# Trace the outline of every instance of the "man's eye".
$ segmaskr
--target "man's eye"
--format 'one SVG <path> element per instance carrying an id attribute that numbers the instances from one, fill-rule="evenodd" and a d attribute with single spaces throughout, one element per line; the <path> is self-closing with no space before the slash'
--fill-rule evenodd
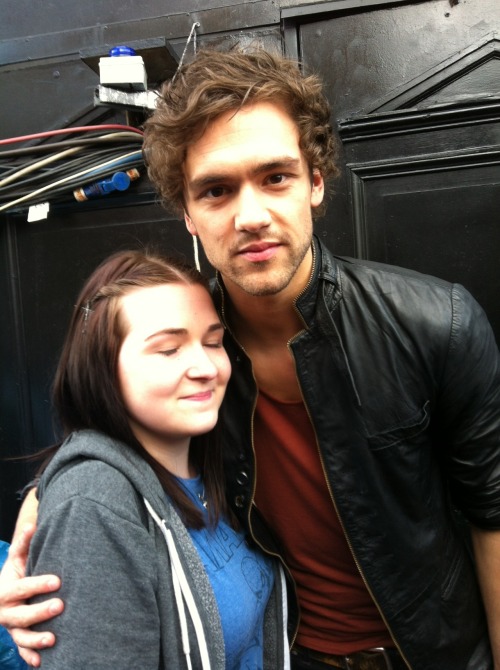
<path id="1" fill-rule="evenodd" d="M 226 189 L 222 186 L 217 186 L 211 188 L 205 192 L 205 197 L 212 198 L 219 198 L 225 194 L 226 193 Z"/>
<path id="2" fill-rule="evenodd" d="M 286 176 L 283 174 L 274 174 L 276 175 L 271 175 L 268 179 L 269 183 L 274 184 L 279 184 L 283 183 L 286 179 Z"/>

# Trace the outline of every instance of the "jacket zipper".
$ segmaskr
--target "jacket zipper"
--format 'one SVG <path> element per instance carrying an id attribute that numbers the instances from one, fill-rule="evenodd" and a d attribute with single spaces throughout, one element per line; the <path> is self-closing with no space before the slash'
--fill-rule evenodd
<path id="1" fill-rule="evenodd" d="M 254 374 L 252 365 L 252 377 L 257 393 L 254 398 L 251 414 L 251 433 L 250 435 L 252 448 L 254 467 L 254 473 L 252 485 L 250 505 L 248 506 L 247 519 L 247 523 L 250 534 L 254 542 L 265 554 L 278 559 L 293 585 L 295 593 L 295 600 L 298 614 L 297 621 L 292 641 L 289 641 L 289 648 L 293 647 L 298 631 L 300 616 L 300 609 L 296 590 L 295 581 L 289 569 L 281 555 L 266 548 L 262 544 L 257 538 L 254 533 L 251 520 L 251 511 L 253 506 L 257 509 L 255 502 L 256 481 L 255 470 L 256 456 L 254 442 L 254 420 L 258 394 L 258 386 Z M 224 293 L 221 287 L 217 279 L 217 281 L 222 298 L 221 303 L 221 314 L 223 323 L 234 341 L 249 360 L 250 360 L 244 348 L 239 342 L 230 328 L 225 313 L 225 306 Z"/>
<path id="2" fill-rule="evenodd" d="M 321 452 L 317 435 L 308 406 L 302 393 L 302 389 L 299 378 L 296 373 L 297 381 L 305 408 L 315 436 L 316 446 L 321 464 L 325 480 L 332 504 L 342 529 L 345 538 L 357 569 L 367 590 L 375 605 L 398 651 L 408 668 L 410 670 L 412 669 L 394 635 L 377 601 L 368 584 L 354 551 L 349 537 L 347 533 L 342 519 L 339 513 L 335 498 L 328 479 L 324 462 Z M 297 307 L 297 303 L 300 298 L 308 289 L 312 281 L 316 257 L 313 245 L 313 269 L 308 283 L 294 301 L 294 307 L 301 320 L 304 325 L 304 330 L 301 331 L 288 341 L 287 346 L 293 359 L 295 360 L 291 346 L 294 340 L 298 338 L 307 328 L 300 313 Z"/>
<path id="3" fill-rule="evenodd" d="M 327 487 L 332 503 L 334 509 L 342 529 L 345 538 L 357 569 L 370 596 L 375 604 L 380 615 L 398 651 L 408 668 L 410 670 L 412 669 L 394 635 L 378 603 L 367 582 L 357 558 L 355 554 L 350 540 L 341 517 L 329 482 L 327 476 L 323 458 L 320 450 L 316 432 L 314 428 L 307 404 L 304 399 L 304 404 L 315 435 L 316 445 Z"/>

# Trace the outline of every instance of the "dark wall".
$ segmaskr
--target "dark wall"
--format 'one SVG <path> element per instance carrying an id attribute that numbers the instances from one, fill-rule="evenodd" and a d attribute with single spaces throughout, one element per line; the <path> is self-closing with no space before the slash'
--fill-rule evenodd
<path id="1" fill-rule="evenodd" d="M 325 216 L 316 222 L 316 232 L 334 251 L 402 265 L 464 283 L 483 305 L 500 336 L 500 311 L 497 306 L 500 241 L 498 231 L 500 144 L 500 3 L 496 0 L 340 0 L 305 2 L 298 0 L 161 0 L 145 3 L 56 0 L 46 4 L 23 0 L 3 4 L 0 26 L 0 139 L 69 126 L 108 122 L 137 122 L 141 117 L 122 110 L 94 106 L 94 90 L 99 81 L 95 68 L 96 59 L 117 43 L 140 45 L 159 78 L 172 76 L 194 22 L 198 22 L 197 43 L 227 49 L 236 43 L 282 49 L 322 76 L 332 108 L 332 121 L 338 133 L 342 173 Z M 0 369 L 0 458 L 31 453 L 53 440 L 49 395 L 51 377 L 75 295 L 84 279 L 101 259 L 118 248 L 152 244 L 192 259 L 191 244 L 182 223 L 169 216 L 158 204 L 145 176 L 125 196 L 113 196 L 105 201 L 54 207 L 46 221 L 28 225 L 23 207 L 0 215 Z M 15 491 L 31 477 L 33 464 L 0 461 L 0 538 L 9 539 L 17 509 Z"/>
<path id="2" fill-rule="evenodd" d="M 50 405 L 50 383 L 75 297 L 84 280 L 102 259 L 117 249 L 150 246 L 193 260 L 191 241 L 183 225 L 161 208 L 144 174 L 124 196 L 114 194 L 99 202 L 53 206 L 46 221 L 27 223 L 25 206 L 0 214 L 0 311 L 3 315 L 0 336 L 0 539 L 10 538 L 17 509 L 16 493 L 31 477 L 36 465 L 28 461 L 5 461 L 5 457 L 26 456 L 50 444 L 54 438 Z M 151 64 L 158 79 L 171 77 L 186 46 L 186 40 L 195 21 L 200 22 L 199 40 L 227 49 L 235 43 L 258 44 L 281 50 L 279 8 L 272 2 L 169 1 L 142 3 L 91 2 L 83 3 L 57 1 L 40 5 L 21 1 L 3 8 L 0 26 L 0 92 L 0 139 L 74 126 L 108 123 L 138 123 L 143 119 L 139 112 L 94 106 L 94 90 L 99 82 L 94 61 L 115 44 L 133 44 L 144 57 L 151 77 Z M 191 57 L 195 45 L 191 43 L 185 57 Z M 212 272 L 201 254 L 206 273 Z M 24 142 L 16 146 L 29 146 L 37 142 Z"/>

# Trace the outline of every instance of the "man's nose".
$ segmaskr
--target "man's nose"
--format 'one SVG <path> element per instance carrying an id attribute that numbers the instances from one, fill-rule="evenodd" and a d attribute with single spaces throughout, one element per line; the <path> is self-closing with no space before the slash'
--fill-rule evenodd
<path id="1" fill-rule="evenodd" d="M 249 186 L 242 188 L 237 199 L 237 206 L 234 223 L 236 230 L 254 232 L 263 227 L 269 226 L 271 222 L 271 216 L 264 203 L 262 195 L 256 192 L 253 187 Z"/>

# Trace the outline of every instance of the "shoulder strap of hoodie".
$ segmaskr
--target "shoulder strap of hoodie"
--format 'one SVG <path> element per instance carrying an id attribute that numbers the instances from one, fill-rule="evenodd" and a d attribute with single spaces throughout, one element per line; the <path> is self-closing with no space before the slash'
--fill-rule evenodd
<path id="1" fill-rule="evenodd" d="M 181 629 L 183 651 L 185 655 L 188 669 L 192 670 L 191 656 L 186 614 L 184 605 L 185 601 L 195 629 L 203 670 L 210 670 L 210 660 L 203 625 L 190 587 L 180 560 L 171 530 L 166 527 L 165 521 L 158 516 L 146 498 L 143 499 L 149 513 L 161 531 L 165 539 L 172 564 L 172 580 Z"/>

